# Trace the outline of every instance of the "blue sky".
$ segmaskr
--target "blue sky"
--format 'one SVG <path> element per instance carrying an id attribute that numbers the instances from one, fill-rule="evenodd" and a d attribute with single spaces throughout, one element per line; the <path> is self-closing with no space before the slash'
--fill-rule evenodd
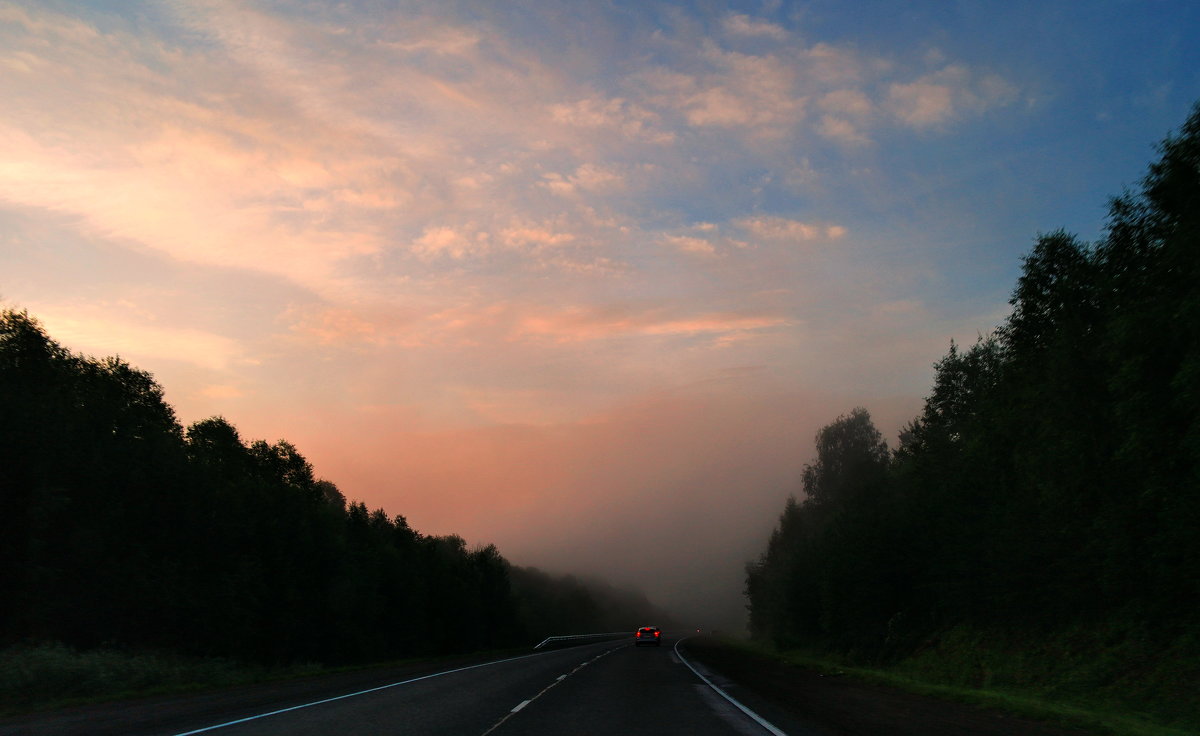
<path id="1" fill-rule="evenodd" d="M 406 515 L 417 529 L 495 543 L 515 562 L 622 576 L 649 554 L 671 575 L 659 596 L 678 606 L 721 597 L 726 615 L 736 616 L 742 563 L 759 550 L 810 454 L 813 432 L 857 405 L 867 406 L 888 438 L 915 415 L 950 339 L 968 343 L 1003 320 L 1021 260 L 1039 233 L 1064 228 L 1090 240 L 1102 234 L 1108 198 L 1138 183 L 1160 140 L 1183 122 L 1200 92 L 1200 4 L 1148 2 L 583 3 L 0 2 L 0 300 L 31 311 L 68 347 L 95 355 L 119 354 L 158 377 L 185 424 L 220 413 L 250 438 L 289 439 L 350 497 Z"/>

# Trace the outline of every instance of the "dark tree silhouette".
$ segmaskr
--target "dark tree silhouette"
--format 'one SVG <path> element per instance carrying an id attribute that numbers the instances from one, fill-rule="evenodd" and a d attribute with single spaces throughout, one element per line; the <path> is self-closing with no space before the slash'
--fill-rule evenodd
<path id="1" fill-rule="evenodd" d="M 803 501 L 789 500 L 763 555 L 746 567 L 751 632 L 778 644 L 832 648 L 868 659 L 905 656 L 956 627 L 1046 634 L 1078 629 L 1123 632 L 1143 650 L 1183 662 L 1196 660 L 1200 615 L 1192 601 L 1200 599 L 1200 376 L 1200 109 L 1198 105 L 1179 134 L 1165 140 L 1139 191 L 1113 200 L 1105 238 L 1091 246 L 1060 230 L 1038 237 L 1013 291 L 1011 315 L 996 331 L 965 350 L 954 344 L 935 368 L 933 387 L 921 414 L 902 431 L 900 445 L 889 459 L 865 413 L 857 410 L 817 433 L 817 461 L 805 469 Z"/>
<path id="2" fill-rule="evenodd" d="M 410 528 L 404 518 L 348 502 L 334 483 L 315 477 L 313 466 L 286 440 L 245 442 L 227 419 L 212 416 L 183 430 L 152 376 L 117 358 L 92 359 L 63 349 L 25 311 L 0 311 L 0 601 L 0 643 L 50 639 L 74 646 L 134 645 L 263 662 L 317 661 L 341 663 L 493 648 L 537 641 L 553 632 L 580 632 L 609 621 L 604 611 L 627 602 L 618 592 L 547 576 L 536 585 L 514 585 L 512 579 L 527 580 L 490 545 L 471 550 L 459 536 L 426 537 Z M 576 606 L 555 605 L 584 591 Z M 631 616 L 624 626 L 632 630 L 639 619 Z"/>

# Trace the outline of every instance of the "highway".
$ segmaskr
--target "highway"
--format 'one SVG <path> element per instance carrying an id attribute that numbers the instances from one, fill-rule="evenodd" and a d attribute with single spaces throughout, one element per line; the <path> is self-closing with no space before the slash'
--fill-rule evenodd
<path id="1" fill-rule="evenodd" d="M 384 735 L 523 736 L 548 734 L 740 736 L 783 733 L 759 722 L 717 693 L 679 657 L 667 636 L 661 647 L 634 647 L 630 640 L 601 642 L 534 654 L 411 673 L 394 681 L 345 683 L 342 687 L 300 690 L 284 688 L 281 693 L 250 698 L 177 697 L 159 702 L 108 705 L 0 723 L 0 733 L 39 736 L 46 734 L 124 734 L 128 736 L 255 736 L 282 734 L 290 736 L 379 736 Z"/>

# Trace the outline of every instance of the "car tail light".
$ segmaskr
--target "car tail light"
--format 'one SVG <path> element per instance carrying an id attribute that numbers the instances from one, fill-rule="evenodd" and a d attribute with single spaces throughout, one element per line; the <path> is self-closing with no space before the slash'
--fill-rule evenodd
<path id="1" fill-rule="evenodd" d="M 656 637 L 656 638 L 660 636 L 661 634 L 661 632 L 659 631 L 655 631 L 654 634 Z"/>

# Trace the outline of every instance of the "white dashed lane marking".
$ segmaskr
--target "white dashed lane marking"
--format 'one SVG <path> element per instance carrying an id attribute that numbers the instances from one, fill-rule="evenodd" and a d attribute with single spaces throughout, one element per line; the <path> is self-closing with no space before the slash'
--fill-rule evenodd
<path id="1" fill-rule="evenodd" d="M 533 697 L 522 702 L 497 722 L 481 734 L 481 736 L 487 736 L 493 732 L 514 715 L 542 696 L 548 691 L 564 680 L 571 674 L 573 674 L 591 662 L 593 662 L 621 647 L 614 647 L 594 657 L 590 660 L 581 663 L 577 666 L 569 673 L 560 676 Z"/>

